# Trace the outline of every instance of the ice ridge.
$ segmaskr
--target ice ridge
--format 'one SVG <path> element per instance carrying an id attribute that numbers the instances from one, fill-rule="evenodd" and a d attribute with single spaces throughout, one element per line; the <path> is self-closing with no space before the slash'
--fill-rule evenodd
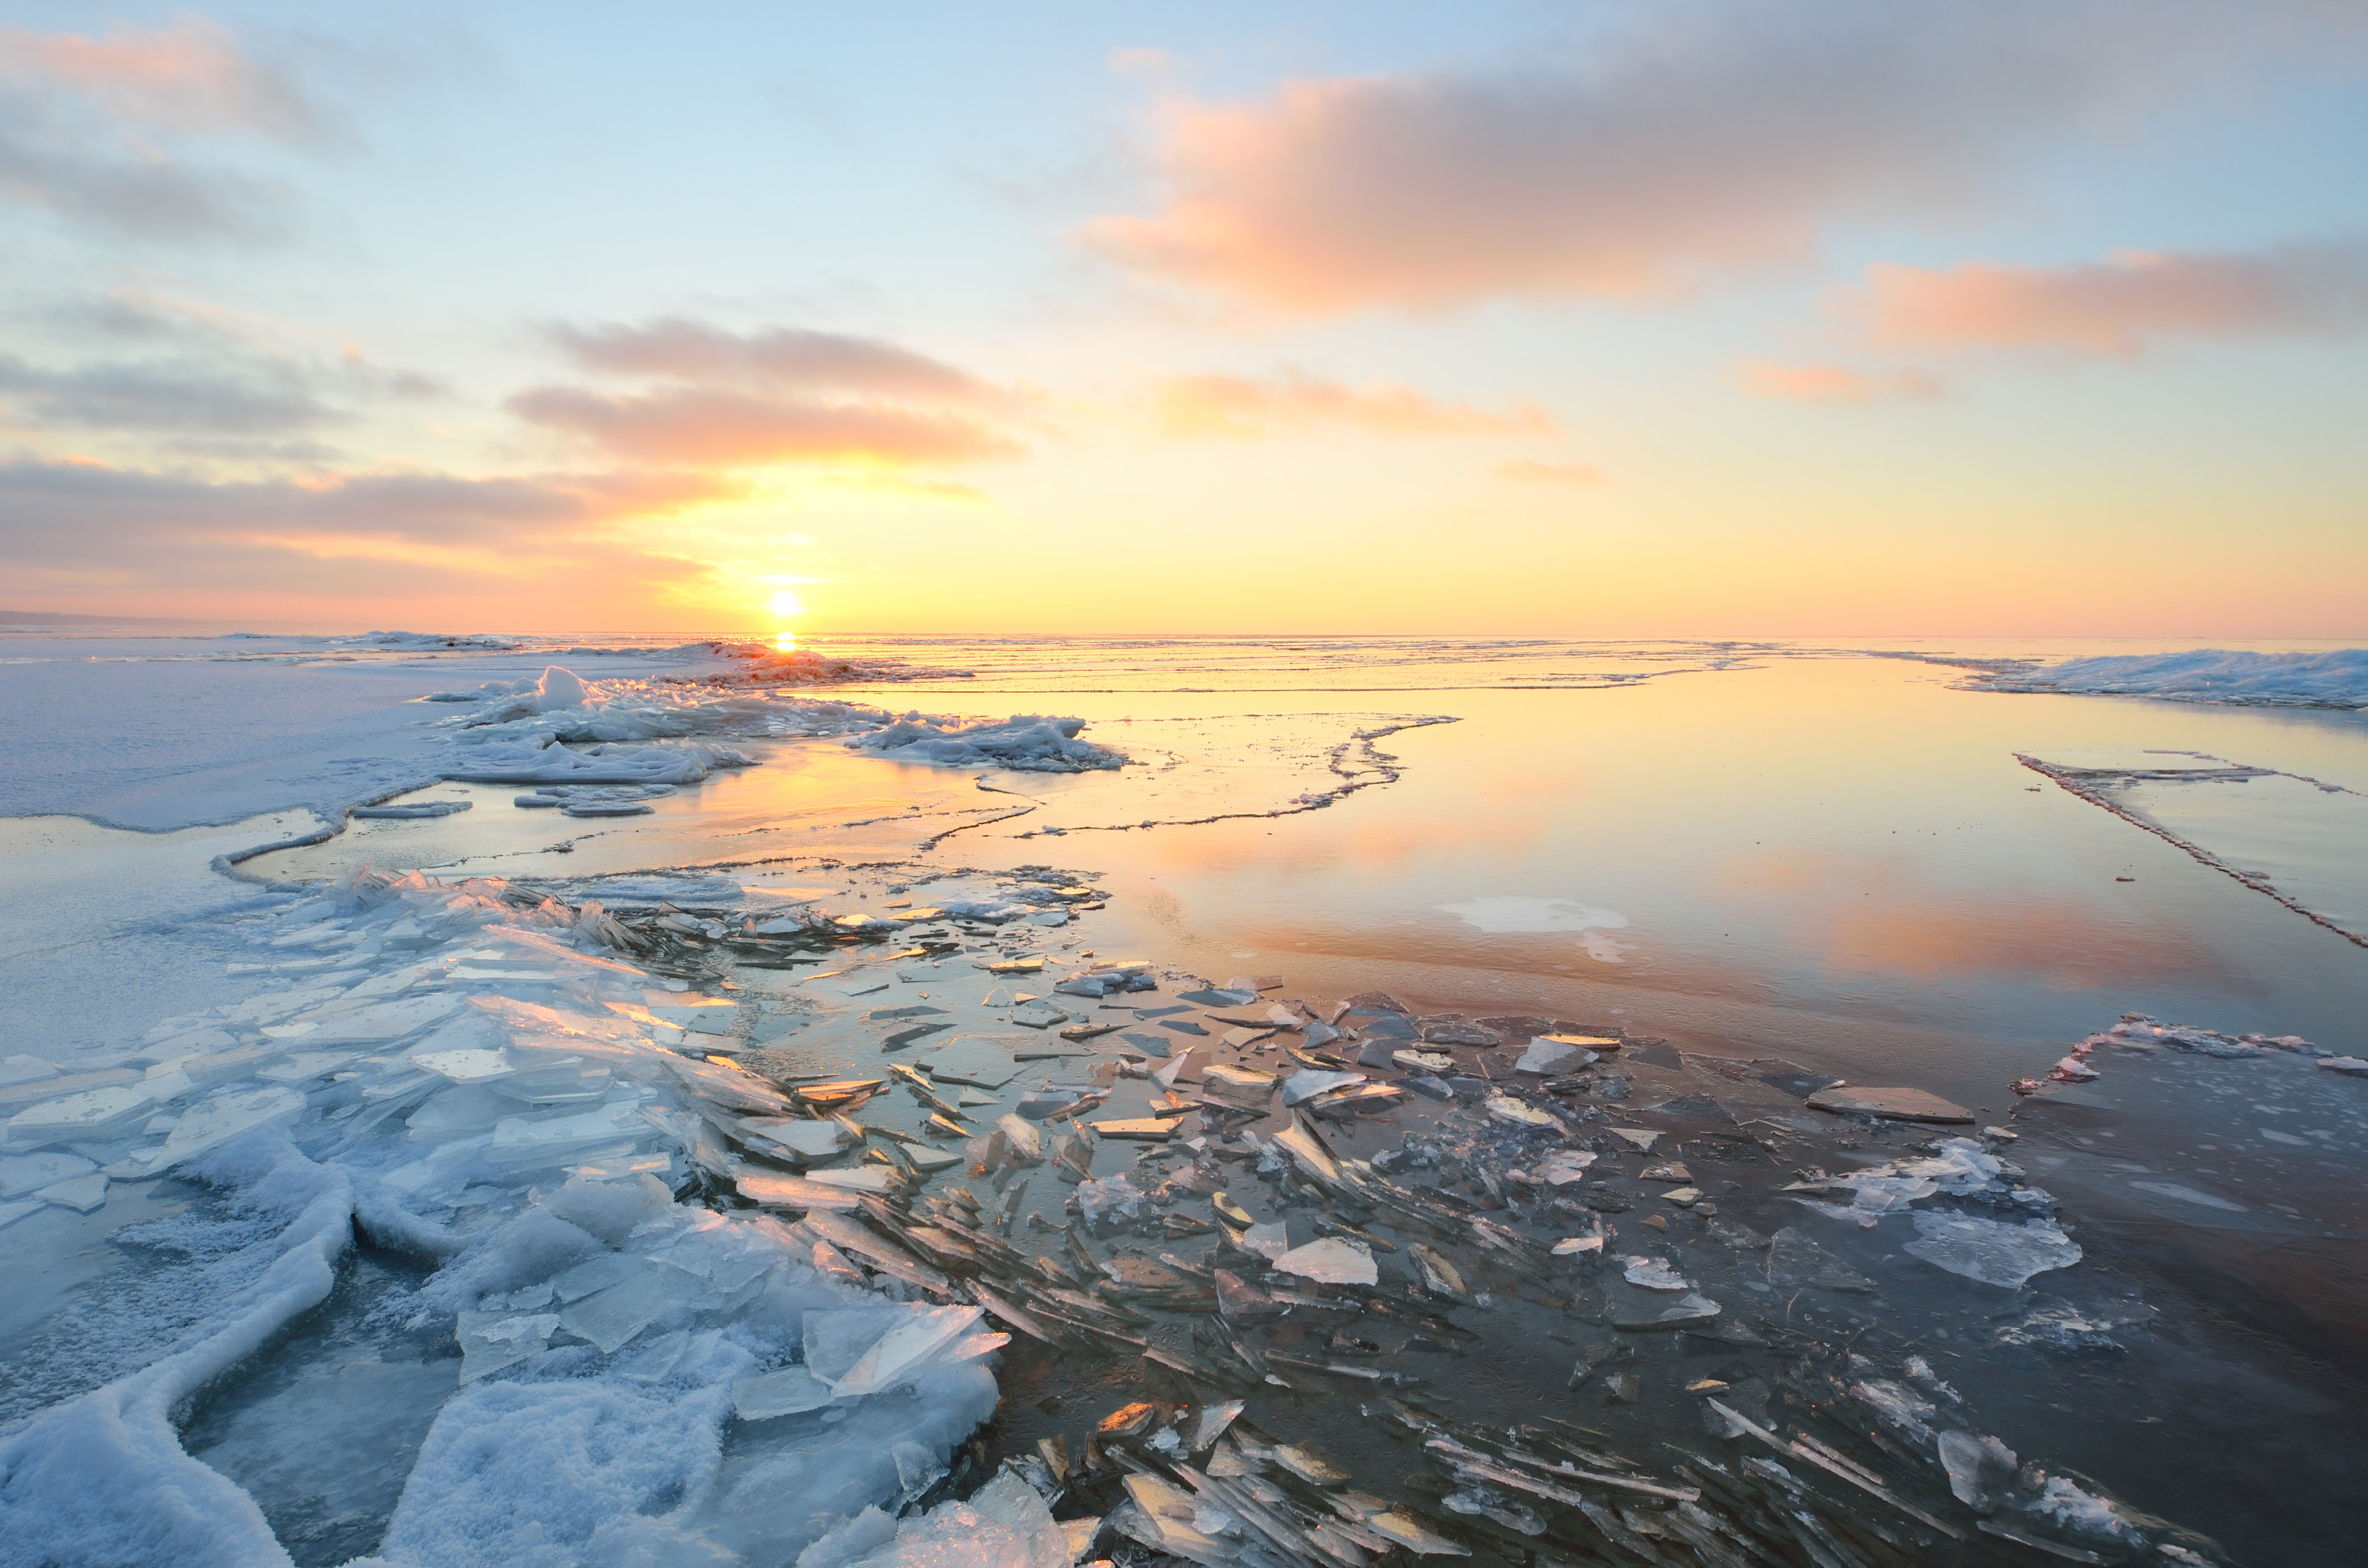
<path id="1" fill-rule="evenodd" d="M 2211 649 L 2166 653 L 2092 656 L 2047 665 L 2021 665 L 1975 677 L 1995 690 L 2144 696 L 2179 701 L 2238 705 L 2328 707 L 2351 710 L 2368 708 L 2368 648 L 2313 653 L 2265 653 Z"/>

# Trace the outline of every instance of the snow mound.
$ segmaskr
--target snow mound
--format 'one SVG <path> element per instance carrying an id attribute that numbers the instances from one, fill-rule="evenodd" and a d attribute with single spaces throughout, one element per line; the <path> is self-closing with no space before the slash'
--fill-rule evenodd
<path id="1" fill-rule="evenodd" d="M 923 716 L 916 710 L 885 728 L 846 742 L 848 748 L 879 753 L 896 760 L 961 767 L 1003 767 L 1024 771 L 1071 772 L 1120 768 L 1128 761 L 1124 755 L 1076 739 L 1085 722 L 1075 718 L 1018 716 L 1000 722 L 964 725 L 952 718 Z"/>
<path id="2" fill-rule="evenodd" d="M 2215 650 L 2152 654 L 2095 656 L 2005 671 L 1981 678 L 1997 690 L 2144 696 L 2179 701 L 2243 705 L 2368 708 L 2368 648 L 2317 653 L 2263 653 Z"/>

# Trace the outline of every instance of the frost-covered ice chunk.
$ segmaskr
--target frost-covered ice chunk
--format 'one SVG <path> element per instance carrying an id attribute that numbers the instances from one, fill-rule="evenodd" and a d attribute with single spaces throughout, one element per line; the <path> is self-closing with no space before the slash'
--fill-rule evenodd
<path id="1" fill-rule="evenodd" d="M 415 1051 L 405 1059 L 410 1067 L 436 1073 L 456 1085 L 481 1083 L 510 1075 L 517 1070 L 502 1049 L 464 1048 L 432 1051 Z"/>
<path id="2" fill-rule="evenodd" d="M 1319 1283 L 1339 1285 L 1373 1285 L 1378 1281 L 1377 1267 L 1371 1250 L 1360 1244 L 1343 1237 L 1326 1237 L 1284 1253 L 1271 1260 L 1276 1269 L 1312 1279 Z"/>
<path id="3" fill-rule="evenodd" d="M 458 1315 L 457 1336 L 464 1354 L 459 1380 L 464 1384 L 528 1359 L 545 1349 L 552 1334 L 560 1326 L 561 1317 L 554 1313 L 516 1313 L 465 1311 Z"/>
<path id="4" fill-rule="evenodd" d="M 2048 1476 L 2038 1498 L 2027 1506 L 2031 1512 L 2077 1534 L 2129 1544 L 2139 1544 L 2145 1539 L 2123 1518 L 2112 1502 L 2089 1493 L 2063 1476 Z"/>
<path id="5" fill-rule="evenodd" d="M 876 1508 L 868 1509 L 799 1555 L 796 1568 L 1067 1568 L 1071 1559 L 1067 1536 L 1053 1519 L 1043 1499 L 1018 1475 L 1006 1471 L 965 1501 L 951 1501 L 900 1525 Z"/>
<path id="6" fill-rule="evenodd" d="M 1076 1190 L 1076 1199 L 1081 1211 L 1089 1226 L 1098 1226 L 1108 1220 L 1116 1219 L 1131 1221 L 1141 1217 L 1146 1196 L 1124 1171 L 1107 1177 L 1081 1182 Z"/>
<path id="7" fill-rule="evenodd" d="M 884 754 L 897 760 L 962 767 L 995 767 L 1028 771 L 1065 772 L 1119 768 L 1128 760 L 1121 754 L 1076 739 L 1085 722 L 1079 719 L 1019 715 L 1003 721 L 963 725 L 956 719 L 926 716 L 915 711 L 883 729 L 844 742 L 850 748 Z"/>
<path id="8" fill-rule="evenodd" d="M 1914 1217 L 1918 1238 L 1905 1244 L 1905 1251 L 1950 1272 L 1990 1285 L 2015 1290 L 2037 1273 L 2071 1267 L 2080 1261 L 2083 1251 L 2054 1221 L 2041 1221 L 2013 1223 L 1948 1212 L 1917 1211 Z"/>
<path id="9" fill-rule="evenodd" d="M 691 1305 L 706 1291 L 703 1283 L 689 1272 L 662 1264 L 648 1263 L 633 1277 L 570 1304 L 560 1315 L 560 1325 L 570 1333 L 592 1342 L 603 1354 L 612 1354 L 672 1309 Z"/>
<path id="10" fill-rule="evenodd" d="M 303 1112 L 306 1102 L 302 1093 L 280 1085 L 245 1092 L 230 1094 L 197 1105 L 185 1111 L 151 1164 L 159 1170 L 205 1153 L 260 1127 L 293 1120 Z"/>
<path id="11" fill-rule="evenodd" d="M 0 1088 L 40 1081 L 59 1075 L 59 1070 L 52 1062 L 27 1054 L 17 1054 L 0 1059 Z"/>
<path id="12" fill-rule="evenodd" d="M 735 1412 L 742 1420 L 757 1421 L 818 1409 L 832 1403 L 834 1391 L 803 1366 L 792 1366 L 773 1371 L 746 1375 L 731 1385 Z"/>

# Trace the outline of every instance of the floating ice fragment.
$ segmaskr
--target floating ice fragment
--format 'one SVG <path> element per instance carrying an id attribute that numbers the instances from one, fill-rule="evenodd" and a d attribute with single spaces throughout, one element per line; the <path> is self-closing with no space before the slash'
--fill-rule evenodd
<path id="1" fill-rule="evenodd" d="M 1840 1086 L 1816 1091 L 1805 1102 L 1810 1108 L 1840 1114 L 1864 1114 L 1884 1119 L 1939 1123 L 1972 1123 L 1976 1119 L 1973 1113 L 1922 1090 L 1906 1087 L 1884 1087 L 1869 1088 Z"/>
<path id="2" fill-rule="evenodd" d="M 1327 1237 L 1285 1252 L 1271 1260 L 1277 1269 L 1330 1285 L 1372 1285 L 1378 1281 L 1377 1267 L 1369 1248 L 1344 1237 Z"/>
<path id="3" fill-rule="evenodd" d="M 20 1111 L 7 1122 L 6 1142 L 22 1148 L 69 1141 L 101 1141 L 128 1131 L 154 1113 L 154 1102 L 140 1089 L 116 1085 L 72 1093 Z"/>
<path id="4" fill-rule="evenodd" d="M 109 1177 L 100 1173 L 93 1172 L 52 1184 L 39 1190 L 33 1195 L 48 1203 L 86 1214 L 94 1211 L 105 1205 Z"/>
<path id="5" fill-rule="evenodd" d="M 1918 1211 L 1914 1217 L 1918 1236 L 1903 1250 L 1950 1272 L 1990 1285 L 2015 1290 L 2037 1273 L 2070 1267 L 2081 1261 L 2082 1251 L 2054 1221 L 2041 1221 L 2013 1223 L 1953 1213 Z"/>
<path id="6" fill-rule="evenodd" d="M 1550 1152 L 1535 1164 L 1533 1173 L 1541 1184 L 1556 1187 L 1565 1186 L 1581 1180 L 1597 1157 L 1592 1152 L 1565 1149 L 1557 1149 Z"/>
<path id="7" fill-rule="evenodd" d="M 1718 1317 L 1723 1310 L 1716 1301 L 1698 1293 L 1688 1293 L 1673 1305 L 1666 1305 L 1661 1299 L 1615 1299 L 1607 1309 L 1606 1322 L 1614 1327 L 1634 1332 L 1668 1331 L 1683 1328 Z"/>
<path id="8" fill-rule="evenodd" d="M 1364 1074 L 1303 1068 L 1281 1081 L 1283 1103 L 1287 1106 L 1295 1106 L 1315 1096 L 1336 1088 L 1368 1082 Z"/>
<path id="9" fill-rule="evenodd" d="M 1517 1072 L 1539 1075 L 1547 1075 L 1570 1071 L 1590 1064 L 1599 1059 L 1597 1054 L 1567 1041 L 1551 1037 L 1532 1037 L 1523 1054 L 1513 1063 Z"/>
<path id="10" fill-rule="evenodd" d="M 2018 1468 L 2017 1456 L 1994 1437 L 1952 1429 L 1941 1432 L 1936 1438 L 1937 1454 L 1949 1478 L 1952 1492 L 1962 1502 L 1980 1512 L 1994 1511 L 1996 1493 L 2013 1483 Z"/>
<path id="11" fill-rule="evenodd" d="M 1279 1221 L 1252 1224 L 1244 1233 L 1242 1244 L 1246 1249 L 1272 1262 L 1283 1256 L 1291 1250 L 1285 1225 Z"/>
<path id="12" fill-rule="evenodd" d="M 2227 1199 L 2175 1183 L 2133 1180 L 2128 1184 L 2133 1187 L 2187 1203 L 2234 1213 L 2244 1213 L 2248 1211 L 2245 1207 Z"/>
<path id="13" fill-rule="evenodd" d="M 1512 1096 L 1499 1093 L 1489 1096 L 1485 1102 L 1486 1109 L 1492 1119 L 1519 1127 L 1560 1129 L 1563 1124 L 1554 1115 Z"/>
<path id="14" fill-rule="evenodd" d="M 688 1272 L 662 1264 L 651 1264 L 635 1277 L 575 1302 L 560 1315 L 561 1325 L 569 1332 L 591 1342 L 604 1354 L 613 1354 L 671 1309 L 697 1297 L 702 1283 Z"/>
<path id="15" fill-rule="evenodd" d="M 1631 1283 L 1649 1290 L 1669 1292 L 1690 1291 L 1693 1287 L 1666 1261 L 1644 1256 L 1629 1256 L 1623 1259 L 1623 1277 Z"/>
<path id="16" fill-rule="evenodd" d="M 77 1155 L 62 1153 L 46 1153 L 21 1156 L 0 1158 L 0 1199 L 12 1199 L 97 1170 L 96 1163 Z"/>
<path id="17" fill-rule="evenodd" d="M 1146 1197 L 1124 1171 L 1108 1177 L 1083 1181 L 1077 1187 L 1076 1197 L 1080 1210 L 1089 1226 L 1099 1226 L 1108 1220 L 1116 1219 L 1130 1221 L 1140 1218 Z"/>

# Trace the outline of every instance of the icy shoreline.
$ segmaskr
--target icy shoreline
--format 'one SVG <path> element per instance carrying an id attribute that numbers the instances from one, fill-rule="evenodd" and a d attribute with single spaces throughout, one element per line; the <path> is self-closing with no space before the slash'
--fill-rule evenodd
<path id="1" fill-rule="evenodd" d="M 2048 692 L 2146 697 L 2179 702 L 2351 710 L 2368 709 L 2368 650 L 2350 649 L 2325 653 L 2269 653 L 2204 650 L 2169 653 L 2090 656 L 2045 665 L 2019 662 L 1976 674 L 1967 683 L 1975 688 L 2009 692 Z"/>
<path id="2" fill-rule="evenodd" d="M 699 874 L 614 878 L 555 897 L 495 882 L 362 876 L 289 898 L 248 924 L 261 990 L 233 1006 L 165 1021 L 129 1057 L 68 1078 L 12 1058 L 6 1175 L 27 1206 L 104 1206 L 109 1185 L 166 1175 L 209 1186 L 252 1225 L 249 1271 L 163 1359 L 36 1414 L 0 1437 L 0 1544 L 38 1560 L 287 1562 L 269 1517 L 291 1499 L 247 1493 L 181 1449 L 176 1412 L 325 1300 L 358 1241 L 430 1267 L 386 1324 L 443 1334 L 449 1374 L 371 1561 L 388 1563 L 931 1562 L 975 1534 L 1010 1568 L 1061 1568 L 1097 1538 L 1214 1564 L 1337 1563 L 1340 1552 L 1457 1551 L 1459 1538 L 1621 1542 L 1647 1527 L 1719 1541 L 1770 1507 L 1808 1507 L 1821 1528 L 1977 1538 L 1964 1506 L 2010 1530 L 2182 1562 L 2208 1545 L 2014 1459 L 1918 1356 L 1888 1367 L 1847 1304 L 1875 1286 L 1845 1237 L 1898 1229 L 1914 1267 L 2009 1293 L 2083 1256 L 1994 1137 L 1911 1142 L 1881 1164 L 1737 1193 L 1763 1142 L 1802 1157 L 1893 1135 L 1880 1120 L 1802 1121 L 1798 1101 L 1825 1081 L 1783 1062 L 1708 1062 L 1561 1020 L 1417 1018 L 1378 994 L 1319 1007 L 1269 1001 L 1272 976 L 1209 983 L 1040 946 L 1100 902 L 1090 881 L 1026 871 L 905 887 L 874 875 L 861 898 Z M 1634 1402 L 1644 1346 L 1686 1338 L 1728 1358 L 1705 1419 L 1728 1451 L 1644 1471 L 1582 1444 L 1535 1475 L 1531 1450 L 1454 1415 L 1455 1400 L 1359 1336 L 1416 1330 L 1399 1355 L 1452 1348 L 1459 1308 L 1498 1313 L 1497 1335 L 1580 1335 L 1569 1385 Z M 998 1404 L 994 1360 L 1015 1335 L 1196 1392 L 1117 1411 L 1085 1448 L 1006 1455 L 996 1481 L 960 1447 Z M 1344 1392 L 1377 1394 L 1457 1488 L 1445 1501 L 1337 1493 L 1354 1447 L 1329 1416 L 1296 1437 L 1273 1424 Z M 1924 1459 L 1920 1470 L 1783 1427 L 1827 1390 Z M 1886 1344 L 1958 1310 L 1947 1290 L 1885 1312 Z M 2044 1297 L 1998 1343 L 2054 1344 Z M 1734 1359 L 1774 1347 L 1819 1370 L 1760 1373 Z M 1239 1403 L 1275 1383 L 1298 1392 L 1251 1422 Z M 1751 1229 L 1752 1208 L 1826 1216 Z M 1750 1466 L 1762 1449 L 1789 1464 L 1781 1485 Z M 1160 1313 L 1218 1325 L 1179 1339 Z M 1363 1499 L 1326 1524 L 1326 1495 Z M 1780 1319 L 1749 1292 L 1791 1294 Z"/>

